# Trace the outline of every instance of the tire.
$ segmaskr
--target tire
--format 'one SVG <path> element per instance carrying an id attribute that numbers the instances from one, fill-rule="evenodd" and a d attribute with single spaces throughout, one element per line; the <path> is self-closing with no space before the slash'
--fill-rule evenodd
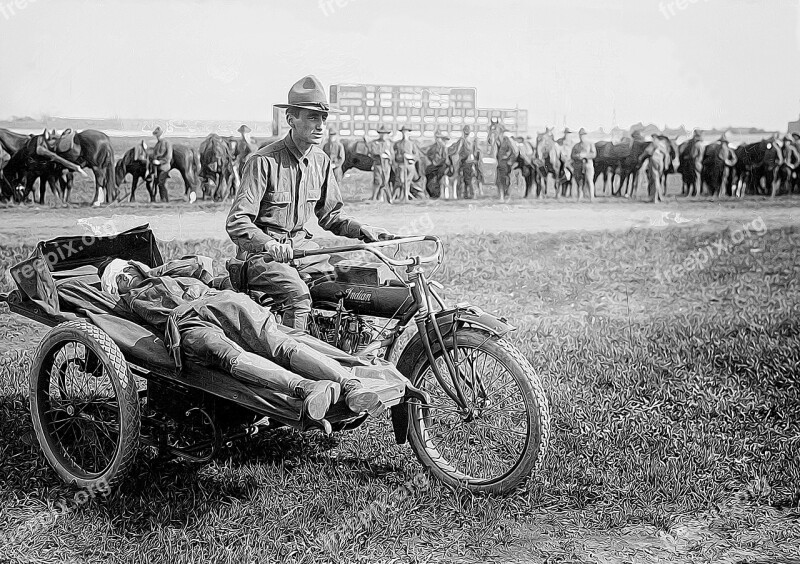
<path id="1" fill-rule="evenodd" d="M 412 384 L 430 394 L 432 404 L 424 406 L 417 402 L 409 402 L 409 442 L 417 458 L 438 479 L 451 486 L 464 488 L 474 493 L 506 494 L 521 486 L 541 464 L 547 450 L 550 431 L 549 405 L 540 380 L 519 350 L 508 342 L 481 330 L 465 328 L 458 331 L 458 359 L 464 371 L 463 388 L 471 414 L 471 420 L 465 420 L 466 412 L 457 413 L 457 405 L 439 384 L 429 367 L 427 356 L 418 361 L 411 375 Z M 445 381 L 450 382 L 441 349 L 432 351 Z M 499 439 L 516 436 L 517 449 L 510 449 L 508 443 Z M 505 414 L 511 419 L 502 423 L 493 419 Z M 465 435 L 463 440 L 458 437 L 447 441 L 454 433 Z M 496 369 L 496 373 L 488 371 L 487 361 Z M 482 464 L 477 455 L 482 450 L 484 455 Z"/>
<path id="2" fill-rule="evenodd" d="M 121 479 L 133 463 L 139 446 L 140 424 L 140 408 L 136 383 L 129 371 L 127 363 L 119 348 L 105 332 L 85 320 L 62 323 L 51 330 L 43 339 L 36 352 L 29 381 L 30 409 L 35 432 L 46 459 L 64 481 L 81 488 L 108 493 L 108 488 Z"/>

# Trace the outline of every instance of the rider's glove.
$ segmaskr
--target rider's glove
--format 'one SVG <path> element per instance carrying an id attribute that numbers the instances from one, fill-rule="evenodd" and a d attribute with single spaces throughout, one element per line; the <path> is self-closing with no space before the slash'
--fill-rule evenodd
<path id="1" fill-rule="evenodd" d="M 361 225 L 361 239 L 366 242 L 370 243 L 373 242 L 391 240 L 395 238 L 395 235 L 384 229 L 367 225 Z"/>

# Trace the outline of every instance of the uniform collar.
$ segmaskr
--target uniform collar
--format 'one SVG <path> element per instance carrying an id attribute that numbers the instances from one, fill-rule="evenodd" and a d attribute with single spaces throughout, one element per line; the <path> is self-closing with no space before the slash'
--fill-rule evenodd
<path id="1" fill-rule="evenodd" d="M 292 134 L 291 129 L 284 139 L 284 142 L 287 147 L 292 155 L 298 162 L 302 162 L 303 158 L 309 155 L 313 149 L 313 145 L 309 147 L 308 151 L 304 154 L 302 154 L 297 146 L 294 142 L 292 138 Z"/>

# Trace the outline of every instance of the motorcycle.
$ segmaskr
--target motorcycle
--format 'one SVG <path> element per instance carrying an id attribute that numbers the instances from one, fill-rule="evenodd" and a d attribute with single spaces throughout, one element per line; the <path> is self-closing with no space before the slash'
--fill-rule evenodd
<path id="1" fill-rule="evenodd" d="M 430 395 L 431 402 L 412 401 L 390 408 L 397 442 L 408 441 L 417 458 L 441 481 L 477 492 L 505 493 L 518 487 L 541 464 L 547 450 L 550 431 L 550 417 L 548 401 L 540 379 L 522 353 L 507 338 L 516 329 L 504 317 L 497 317 L 465 302 L 448 305 L 441 295 L 443 286 L 432 278 L 445 260 L 441 239 L 433 236 L 413 236 L 384 241 L 310 250 L 294 250 L 295 259 L 330 254 L 334 272 L 302 275 L 310 289 L 313 304 L 308 329 L 312 335 L 348 353 L 362 357 L 377 357 L 393 363 L 412 385 Z M 414 244 L 435 246 L 432 255 L 413 254 L 399 258 L 386 253 L 386 247 Z M 356 252 L 363 255 L 353 261 L 341 257 Z M 275 305 L 268 299 L 261 302 L 268 307 Z"/>

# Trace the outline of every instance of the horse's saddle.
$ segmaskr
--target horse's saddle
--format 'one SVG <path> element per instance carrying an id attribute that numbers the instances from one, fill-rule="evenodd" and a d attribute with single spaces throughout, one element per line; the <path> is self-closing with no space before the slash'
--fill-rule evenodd
<path id="1" fill-rule="evenodd" d="M 62 132 L 56 143 L 56 153 L 66 153 L 70 152 L 75 144 L 75 139 L 76 131 L 70 128 L 68 128 Z"/>

